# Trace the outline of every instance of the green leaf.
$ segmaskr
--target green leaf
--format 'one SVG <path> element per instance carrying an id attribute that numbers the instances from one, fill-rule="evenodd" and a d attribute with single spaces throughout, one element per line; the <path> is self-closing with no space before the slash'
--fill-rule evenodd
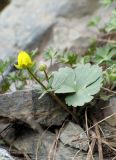
<path id="1" fill-rule="evenodd" d="M 93 99 L 93 95 L 97 93 L 100 89 L 102 84 L 102 70 L 99 66 L 95 65 L 91 66 L 88 62 L 87 64 L 79 64 L 75 69 L 69 68 L 68 67 L 59 69 L 59 71 L 57 72 L 55 72 L 52 86 L 55 91 L 55 93 L 69 93 L 68 96 L 66 96 L 65 100 L 69 107 L 70 106 L 76 107 L 78 106 L 82 106 L 86 103 L 91 101 Z"/>
<path id="2" fill-rule="evenodd" d="M 109 5 L 114 1 L 116 0 L 101 0 L 101 3 L 104 5 Z"/>
<path id="3" fill-rule="evenodd" d="M 96 49 L 96 52 L 94 57 L 93 58 L 93 62 L 99 64 L 101 64 L 103 62 L 111 61 L 113 56 L 116 54 L 116 50 L 115 49 L 111 49 L 113 48 L 109 45 L 106 45 L 106 46 L 99 48 Z"/>
<path id="4" fill-rule="evenodd" d="M 37 48 L 35 49 L 30 52 L 29 53 L 32 59 L 36 57 L 34 56 L 36 56 L 40 53 L 39 52 Z"/>
<path id="5" fill-rule="evenodd" d="M 70 68 L 68 67 L 64 67 L 66 68 L 60 68 L 59 71 L 54 73 L 54 77 L 52 85 L 52 87 L 55 91 L 55 93 L 70 93 L 75 92 L 75 85 L 73 83 L 75 79 L 75 75 L 74 71 Z"/>
<path id="6" fill-rule="evenodd" d="M 78 106 L 82 106 L 86 103 L 91 101 L 93 99 L 93 95 L 97 93 L 100 89 L 102 80 L 101 74 L 102 76 L 102 72 L 101 68 L 100 68 L 96 65 L 91 66 L 90 64 L 87 64 L 83 65 L 78 65 L 76 69 L 75 68 L 76 80 L 77 84 L 76 85 L 76 93 L 72 95 L 66 97 L 66 102 L 70 107 L 71 105 L 75 107 Z"/>
<path id="7" fill-rule="evenodd" d="M 61 62 L 62 63 L 70 64 L 72 66 L 74 64 L 76 64 L 77 60 L 78 57 L 76 53 L 70 52 L 65 52 L 61 55 L 60 55 L 59 59 Z"/>
<path id="8" fill-rule="evenodd" d="M 50 48 L 44 53 L 44 57 L 47 61 L 48 60 L 52 59 L 56 57 L 57 52 L 51 48 Z"/>
<path id="9" fill-rule="evenodd" d="M 91 27 L 96 27 L 100 21 L 102 19 L 98 16 L 97 16 L 93 18 L 89 21 L 88 26 Z"/>
<path id="10" fill-rule="evenodd" d="M 109 86 L 113 89 L 114 87 L 115 89 L 116 83 L 116 64 L 113 65 L 105 70 L 103 75 L 104 77 L 104 84 L 105 86 Z M 112 86 L 113 87 L 111 87 L 111 86 Z"/>
<path id="11" fill-rule="evenodd" d="M 86 55 L 86 56 L 81 57 L 78 63 L 80 62 L 81 64 L 85 64 L 90 62 L 91 58 L 91 56 L 90 55 Z M 77 63 L 76 67 L 78 65 Z"/>
<path id="12" fill-rule="evenodd" d="M 6 61 L 0 60 L 0 75 L 3 73 L 10 63 L 8 62 L 10 61 Z"/>

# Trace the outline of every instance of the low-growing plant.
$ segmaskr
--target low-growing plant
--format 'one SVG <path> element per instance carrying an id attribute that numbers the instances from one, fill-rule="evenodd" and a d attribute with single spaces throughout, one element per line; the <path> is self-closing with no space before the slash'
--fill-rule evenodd
<path id="1" fill-rule="evenodd" d="M 58 56 L 56 52 L 51 54 L 56 56 L 53 58 L 52 56 L 52 61 L 55 57 L 55 61 L 61 62 L 64 63 L 64 67 L 59 68 L 58 71 L 53 72 L 49 73 L 45 64 L 41 64 L 37 70 L 36 65 L 36 63 L 32 61 L 32 59 L 28 53 L 24 51 L 21 51 L 18 56 L 18 61 L 17 59 L 18 64 L 15 64 L 15 67 L 20 70 L 23 70 L 28 71 L 30 76 L 36 80 L 36 81 L 41 87 L 42 96 L 46 93 L 50 94 L 50 95 L 54 99 L 68 112 L 72 115 L 75 120 L 76 120 L 76 116 L 68 107 L 68 106 L 77 107 L 81 107 L 88 103 L 90 103 L 96 94 L 100 93 L 100 91 L 106 89 L 105 91 L 109 91 L 107 89 L 107 84 L 109 90 L 115 88 L 115 68 L 114 61 L 113 57 L 115 52 L 115 48 L 110 48 L 112 47 L 107 45 L 105 46 L 96 50 L 94 55 L 87 55 L 79 58 L 72 53 L 72 57 L 70 51 L 69 55 L 68 53 L 62 62 L 62 58 Z M 43 72 L 44 76 L 43 80 L 39 75 L 38 72 Z M 58 96 L 62 94 L 63 94 L 64 100 L 62 101 Z M 13 81 L 15 81 L 15 77 L 17 79 L 14 74 L 11 76 Z M 49 52 L 54 52 L 49 50 L 46 54 L 49 54 Z M 106 66 L 110 61 L 110 65 Z M 105 62 L 105 68 L 104 65 L 104 61 Z M 49 60 L 51 61 L 51 57 Z"/>
<path id="2" fill-rule="evenodd" d="M 22 89 L 26 85 L 26 81 L 30 78 L 35 80 L 41 87 L 42 97 L 46 93 L 50 94 L 60 105 L 72 115 L 75 120 L 76 120 L 74 113 L 68 108 L 68 106 L 77 107 L 81 107 L 92 101 L 96 95 L 103 97 L 105 92 L 115 94 L 116 80 L 116 44 L 110 45 L 112 44 L 107 43 L 99 47 L 98 48 L 97 43 L 95 40 L 88 50 L 88 54 L 84 56 L 80 56 L 73 52 L 69 51 L 65 51 L 63 52 L 52 49 L 48 49 L 44 54 L 45 60 L 50 61 L 50 66 L 54 62 L 63 64 L 61 68 L 54 72 L 49 73 L 46 65 L 44 64 L 39 65 L 39 68 L 37 68 L 36 62 L 31 60 L 37 55 L 37 50 L 31 51 L 33 52 L 23 51 L 19 52 L 17 63 L 15 66 L 18 69 L 14 72 L 10 73 L 6 80 L 6 87 L 3 85 L 5 91 L 9 89 L 11 84 L 14 83 L 17 89 Z M 105 30 L 108 32 L 115 30 L 116 21 L 116 12 L 114 9 L 112 17 L 109 22 L 106 26 Z M 11 62 L 6 62 L 0 61 L 0 74 L 4 79 L 3 74 L 5 70 L 10 63 Z M 95 18 L 89 24 L 89 26 L 97 26 L 100 20 L 100 16 Z M 102 0 L 103 4 L 107 5 L 111 4 L 114 0 Z M 62 94 L 64 98 L 63 102 L 59 97 Z M 19 84 L 18 86 L 18 82 L 20 82 Z M 108 93 L 107 96 L 108 98 Z"/>
<path id="3" fill-rule="evenodd" d="M 102 142 L 101 133 L 101 128 L 99 132 L 98 124 L 94 116 L 93 109 L 99 101 L 108 101 L 110 97 L 116 95 L 116 41 L 110 41 L 106 39 L 103 44 L 98 45 L 97 40 L 94 40 L 92 44 L 88 50 L 86 55 L 81 56 L 76 53 L 69 51 L 57 51 L 53 49 L 48 49 L 44 54 L 44 59 L 49 62 L 52 67 L 53 63 L 62 64 L 57 71 L 49 72 L 49 69 L 46 64 L 39 64 L 39 68 L 37 64 L 38 63 L 33 60 L 39 51 L 35 50 L 31 52 L 25 51 L 20 51 L 18 55 L 17 64 L 13 61 L 0 61 L 0 93 L 3 93 L 10 90 L 12 84 L 14 83 L 15 89 L 19 90 L 24 88 L 28 80 L 35 80 L 38 87 L 38 91 L 42 93 L 38 99 L 41 99 L 46 93 L 50 95 L 60 106 L 72 116 L 71 121 L 73 117 L 74 122 L 84 121 L 84 125 L 82 122 L 81 124 L 86 130 L 88 137 L 91 141 L 93 147 L 92 149 L 91 144 L 88 153 L 88 156 L 96 144 L 98 144 L 99 157 L 103 157 L 102 154 L 102 143 L 105 143 L 104 138 L 103 139 L 104 142 Z M 116 31 L 116 10 L 114 10 L 111 18 L 109 22 L 105 27 L 103 31 L 107 34 L 112 31 Z M 89 27 L 97 27 L 98 29 L 98 24 L 100 20 L 100 16 L 92 19 L 89 23 Z M 15 69 L 6 78 L 6 68 L 13 63 L 14 63 Z M 102 0 L 102 3 L 106 5 L 110 5 L 114 0 Z M 92 128 L 95 127 L 95 130 L 89 130 Z M 87 112 L 87 108 L 90 111 L 91 108 L 91 112 Z M 98 143 L 92 143 L 98 140 Z M 86 116 L 90 116 L 90 120 L 88 117 Z M 107 141 L 106 145 L 109 143 Z M 111 146 L 110 148 L 114 150 Z M 87 131 L 91 131 L 90 133 Z M 101 160 L 102 158 L 98 158 Z M 94 134 L 94 136 L 91 135 Z"/>

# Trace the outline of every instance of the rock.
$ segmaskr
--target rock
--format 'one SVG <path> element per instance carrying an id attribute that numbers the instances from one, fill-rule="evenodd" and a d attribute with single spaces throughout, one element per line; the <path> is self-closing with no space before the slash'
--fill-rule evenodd
<path id="1" fill-rule="evenodd" d="M 46 130 L 41 134 L 38 133 L 34 131 L 29 129 L 24 129 L 26 130 L 22 133 L 24 134 L 19 136 L 21 137 L 16 138 L 15 141 L 12 142 L 11 139 L 11 134 L 9 133 L 6 134 L 8 135 L 4 137 L 5 141 L 9 143 L 13 143 L 13 146 L 20 152 L 30 157 L 31 159 L 32 160 L 38 159 L 41 160 L 46 160 L 51 159 L 54 157 L 55 160 L 71 160 L 75 157 L 76 160 L 86 160 L 87 153 L 80 150 L 72 147 L 70 146 L 65 145 L 61 142 L 57 141 L 57 147 L 55 150 L 55 145 L 53 148 L 54 143 L 56 140 L 56 135 L 52 133 L 51 132 Z M 100 160 L 98 158 L 98 155 L 94 155 L 94 159 L 96 160 Z"/>
<path id="2" fill-rule="evenodd" d="M 61 143 L 60 143 L 59 147 L 56 153 L 56 160 L 72 160 L 73 159 L 76 154 L 76 157 L 75 156 L 75 160 L 86 160 L 86 154 L 85 154 L 79 150 L 78 150 L 74 148 L 69 147 L 71 146 L 67 146 Z M 77 153 L 78 153 L 77 156 L 76 153 Z"/>
<path id="3" fill-rule="evenodd" d="M 103 117 L 102 115 L 102 119 L 105 118 L 105 120 L 101 123 L 100 124 L 100 125 L 105 137 L 112 147 L 116 148 L 116 135 L 115 137 L 116 133 L 116 97 L 111 97 L 113 98 L 110 98 L 109 102 L 104 106 L 106 107 L 101 106 L 103 107 L 102 111 Z"/>
<path id="4" fill-rule="evenodd" d="M 87 25 L 92 18 L 99 16 L 101 17 L 101 21 L 99 24 L 99 28 L 103 28 L 105 23 L 106 24 L 109 20 L 112 12 L 112 9 L 115 5 L 116 7 L 116 3 L 109 8 L 101 7 L 101 6 L 97 9 L 93 11 L 95 11 L 93 14 L 84 16 L 80 18 L 75 17 L 71 18 L 68 18 L 62 17 L 58 19 L 58 23 L 53 28 L 53 33 L 51 39 L 49 40 L 47 45 L 46 48 L 52 47 L 60 50 L 69 49 L 67 50 L 72 50 L 79 54 L 84 54 L 85 52 L 92 43 L 92 39 L 96 39 L 99 35 L 99 31 L 95 27 L 91 28 L 90 29 Z M 104 17 L 104 13 L 106 13 L 105 15 Z"/>
<path id="5" fill-rule="evenodd" d="M 53 100 L 50 96 L 46 94 L 42 98 L 38 99 L 39 98 L 41 94 L 36 90 L 25 90 L 21 91 L 18 91 L 4 94 L 0 95 L 0 116 L 4 118 L 14 119 L 18 119 L 30 125 L 31 125 L 32 128 L 35 128 L 40 124 L 47 126 L 52 125 L 61 125 L 63 121 L 64 121 L 68 114 L 68 113 L 64 111 L 61 107 L 60 105 L 53 101 Z"/>
<path id="6" fill-rule="evenodd" d="M 43 1 L 41 0 L 35 0 L 34 3 L 30 0 L 23 2 L 22 0 L 19 2 L 14 1 L 16 0 L 12 0 L 9 6 L 1 13 L 0 18 L 0 31 L 1 29 L 0 35 L 1 39 L 0 44 L 1 42 L 0 48 L 2 55 L 1 53 L 1 58 L 4 58 L 10 55 L 16 56 L 16 52 L 21 49 L 35 49 L 36 47 L 41 48 L 44 44 L 44 47 L 46 43 L 51 35 L 53 26 L 55 25 L 57 21 L 57 17 L 68 15 L 70 15 L 70 10 L 71 12 L 72 17 L 73 16 L 78 14 L 78 18 L 79 17 L 86 13 L 90 14 L 95 9 L 98 4 L 96 0 L 93 1 L 97 3 L 95 3 L 91 10 L 90 9 L 89 5 L 91 4 L 92 0 L 87 0 L 89 1 L 83 0 L 82 2 L 80 1 L 78 2 L 74 0 L 72 1 L 68 0 L 64 0 L 59 2 L 57 2 L 57 0 L 48 1 L 48 0 Z M 85 8 L 82 10 L 83 6 Z M 73 8 L 75 8 L 75 12 L 74 10 Z"/>
<path id="7" fill-rule="evenodd" d="M 64 145 L 69 145 L 71 147 L 82 150 L 87 151 L 88 147 L 88 143 L 89 141 L 86 134 L 82 128 L 78 125 L 71 122 L 69 122 L 64 129 L 60 136 L 60 140 L 62 141 Z"/>
<path id="8" fill-rule="evenodd" d="M 6 128 L 9 126 L 9 118 L 4 117 L 6 118 L 2 117 L 0 119 L 0 133 Z"/>
<path id="9" fill-rule="evenodd" d="M 114 129 L 114 127 L 109 125 L 108 123 L 104 121 L 105 122 L 100 123 L 101 128 L 104 134 L 104 139 L 105 137 L 108 143 L 109 141 L 110 146 L 114 147 L 115 149 L 116 147 L 116 126 Z"/>
<path id="10" fill-rule="evenodd" d="M 60 143 L 56 153 L 56 159 L 54 160 L 86 160 L 87 156 L 87 153 L 85 152 L 81 152 L 83 151 L 73 148 L 72 148 L 69 146 L 65 145 L 61 143 Z M 93 155 L 94 160 L 99 160 L 99 158 L 98 154 L 94 154 L 96 155 Z M 106 158 L 105 158 L 104 160 L 110 160 Z"/>
<path id="11" fill-rule="evenodd" d="M 96 35 L 97 34 L 92 35 L 94 34 L 87 28 L 87 24 L 89 20 L 90 17 L 83 17 L 85 18 L 77 19 L 70 19 L 60 18 L 58 21 L 57 25 L 55 25 L 53 29 L 53 33 L 52 37 L 49 41 L 47 47 L 46 45 L 46 49 L 48 47 L 55 48 L 57 50 L 63 50 L 67 48 L 68 50 L 72 50 L 79 54 L 82 54 L 85 50 L 86 48 L 86 51 L 88 47 L 91 43 L 90 42 L 90 38 L 94 36 L 95 39 Z M 83 49 L 84 47 L 84 50 Z"/>
<path id="12" fill-rule="evenodd" d="M 36 122 L 40 123 L 40 124 L 48 126 L 51 125 L 61 125 L 62 123 L 66 118 L 69 114 L 65 111 L 64 111 L 62 107 L 57 103 L 48 95 L 43 96 L 42 98 L 38 100 L 38 92 L 36 91 L 32 91 L 32 96 L 34 108 L 34 112 L 37 114 L 37 118 L 38 116 L 40 117 L 36 119 Z"/>
<path id="13" fill-rule="evenodd" d="M 60 142 L 59 141 L 57 146 L 56 153 L 55 155 L 54 154 L 54 148 L 52 149 L 54 143 L 56 139 L 56 135 L 48 131 L 44 131 L 41 135 L 34 131 L 25 129 L 27 130 L 23 133 L 23 135 L 18 138 L 14 141 L 13 140 L 13 145 L 18 151 L 22 152 L 27 155 L 32 159 L 30 160 L 35 160 L 36 158 L 40 160 L 48 160 L 48 156 L 50 160 L 54 155 L 55 157 L 55 160 L 70 160 L 74 157 L 76 153 L 79 152 L 79 153 L 76 157 L 77 160 L 86 160 L 86 153 L 83 152 L 78 150 L 78 149 L 70 147 L 65 145 Z M 11 135 L 9 133 L 9 137 L 8 139 L 8 135 L 4 137 L 7 142 L 11 143 L 11 139 L 10 137 Z"/>
<path id="14" fill-rule="evenodd" d="M 27 155 L 27 159 L 29 156 L 31 160 L 35 160 L 36 158 L 40 160 L 47 160 L 48 155 L 51 148 L 55 139 L 55 134 L 52 133 L 46 130 L 45 132 L 44 130 L 42 134 L 40 134 L 30 129 L 26 129 L 23 133 L 24 134 L 20 135 L 14 140 L 12 139 L 11 141 L 11 136 L 13 133 L 13 131 L 11 135 L 11 131 L 6 134 L 8 135 L 4 137 L 5 141 L 10 144 L 14 144 L 13 145 L 15 148 L 16 149 L 21 153 L 25 155 Z"/>
<path id="15" fill-rule="evenodd" d="M 103 112 L 104 113 L 104 117 L 106 117 L 110 116 L 111 117 L 106 119 L 105 121 L 110 125 L 116 127 L 116 97 L 112 97 L 114 98 L 111 98 L 109 103 L 108 104 L 105 108 Z M 113 115 L 111 116 L 109 115 Z"/>
<path id="16" fill-rule="evenodd" d="M 101 126 L 101 130 L 103 131 L 103 135 L 104 137 L 112 147 L 116 147 L 116 135 L 115 137 L 116 133 L 116 97 L 112 97 L 111 99 L 110 97 L 110 100 L 105 102 L 103 101 L 99 102 L 101 101 L 98 102 L 97 106 L 100 106 L 95 108 L 97 109 L 94 110 L 95 117 L 97 118 L 98 122 L 102 121 L 103 122 L 98 124 Z M 110 150 L 108 149 L 106 149 L 107 148 L 108 148 L 106 144 L 106 148 L 104 149 L 106 150 Z M 99 111 L 99 115 L 98 113 Z"/>
<path id="17" fill-rule="evenodd" d="M 2 53 L 1 58 L 4 58 L 8 56 L 9 55 L 16 56 L 16 52 L 20 50 L 21 49 L 28 48 L 32 49 L 32 45 L 34 49 L 35 48 L 41 46 L 41 41 L 44 34 L 47 36 L 47 31 L 50 31 L 55 22 L 54 18 L 55 10 L 53 10 L 54 4 L 54 2 L 52 3 L 53 5 L 51 6 L 49 2 L 43 3 L 41 1 L 35 0 L 33 4 L 31 0 L 24 2 L 21 0 L 20 2 L 12 1 L 11 0 L 11 4 L 1 13 L 0 18 L 0 27 L 1 31 L 0 35 L 1 39 L 0 41 L 1 45 L 0 48 L 3 54 Z M 4 17 L 7 17 L 7 21 L 5 21 L 6 18 Z"/>
<path id="18" fill-rule="evenodd" d="M 8 151 L 2 148 L 0 148 L 0 160 L 15 160 L 8 152 Z"/>
<path id="19" fill-rule="evenodd" d="M 104 139 L 105 138 L 108 143 L 113 147 L 116 148 L 116 97 L 112 97 L 111 99 L 110 97 L 110 100 L 103 102 L 105 101 L 100 101 L 97 103 L 97 107 L 93 109 L 95 110 L 94 111 L 93 115 L 95 115 L 95 116 L 98 121 L 98 122 L 103 121 L 100 123 L 99 124 L 101 128 L 102 133 L 101 136 L 102 134 Z M 109 147 L 106 145 L 105 149 L 103 149 L 107 151 L 108 150 L 110 154 L 111 150 L 109 151 Z"/>
<path id="20" fill-rule="evenodd" d="M 41 53 L 44 49 L 51 47 L 64 50 L 66 48 L 70 49 L 71 47 L 75 48 L 76 52 L 84 52 L 80 50 L 82 49 L 80 44 L 77 48 L 76 44 L 82 39 L 84 40 L 84 44 L 81 43 L 84 49 L 91 43 L 88 43 L 87 39 L 92 37 L 96 37 L 97 33 L 96 34 L 95 30 L 88 29 L 87 24 L 93 15 L 94 16 L 101 15 L 103 19 L 101 26 L 108 21 L 108 18 L 113 8 L 106 8 L 102 11 L 103 8 L 100 7 L 98 0 L 79 0 L 81 1 L 73 0 L 64 0 L 60 1 L 54 0 L 49 1 L 47 0 L 36 0 L 33 2 L 30 0 L 24 2 L 23 0 L 17 1 L 11 0 L 11 3 L 4 9 L 0 15 L 0 31 L 1 29 L 0 35 L 1 39 L 0 40 L 0 49 L 1 51 L 0 58 L 6 58 L 10 56 L 16 56 L 17 52 L 22 49 L 26 49 L 30 50 L 38 48 Z M 105 12 L 105 17 L 104 15 Z"/>
<path id="21" fill-rule="evenodd" d="M 28 157 L 26 158 L 30 157 L 32 159 L 30 160 L 35 160 L 36 158 L 40 160 L 46 160 L 50 159 L 54 157 L 55 160 L 72 160 L 75 156 L 75 160 L 86 160 L 87 152 L 82 152 L 84 151 L 75 148 L 68 145 L 66 145 L 61 142 L 57 141 L 57 146 L 56 150 L 53 146 L 53 145 L 56 140 L 56 135 L 52 133 L 51 132 L 46 130 L 41 134 L 40 134 L 37 132 L 30 129 L 25 129 L 22 135 L 19 135 L 12 143 L 15 148 L 16 149 L 21 153 L 22 153 Z M 9 143 L 11 143 L 11 134 L 9 133 L 6 134 L 8 135 L 4 137 L 5 141 Z M 98 154 L 93 155 L 93 156 L 95 160 L 99 160 L 99 158 Z M 110 160 L 106 158 L 105 158 L 104 160 Z"/>

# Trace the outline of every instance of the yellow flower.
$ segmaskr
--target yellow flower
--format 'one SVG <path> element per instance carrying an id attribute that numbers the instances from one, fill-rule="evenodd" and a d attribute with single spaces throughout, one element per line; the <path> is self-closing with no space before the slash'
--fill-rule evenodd
<path id="1" fill-rule="evenodd" d="M 32 66 L 32 62 L 31 57 L 28 55 L 29 54 L 24 51 L 20 51 L 18 57 L 18 64 L 16 65 L 15 63 L 15 67 L 19 69 L 23 69 L 28 68 L 31 66 Z"/>

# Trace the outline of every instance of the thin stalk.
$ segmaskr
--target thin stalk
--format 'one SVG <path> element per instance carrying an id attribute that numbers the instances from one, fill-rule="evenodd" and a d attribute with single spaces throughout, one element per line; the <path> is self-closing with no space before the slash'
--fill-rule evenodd
<path id="1" fill-rule="evenodd" d="M 49 78 L 47 73 L 48 72 L 44 71 L 45 77 L 47 82 L 49 82 Z"/>
<path id="2" fill-rule="evenodd" d="M 49 93 L 53 99 L 57 101 L 62 107 L 62 109 L 63 107 L 65 111 L 66 110 L 71 116 L 72 114 L 73 119 L 78 123 L 78 121 L 74 113 L 69 110 L 65 104 L 61 101 L 57 95 L 52 92 L 49 92 Z"/>
<path id="3" fill-rule="evenodd" d="M 27 68 L 28 71 L 33 78 L 44 88 L 53 99 L 59 103 L 61 107 L 69 113 L 78 124 L 78 121 L 74 113 L 71 112 L 67 107 L 59 98 L 54 92 L 48 92 L 47 88 L 35 75 L 31 72 L 29 68 Z"/>
<path id="4" fill-rule="evenodd" d="M 47 90 L 46 86 L 33 74 L 30 70 L 31 69 L 27 68 L 28 71 L 33 78 L 46 90 Z"/>

